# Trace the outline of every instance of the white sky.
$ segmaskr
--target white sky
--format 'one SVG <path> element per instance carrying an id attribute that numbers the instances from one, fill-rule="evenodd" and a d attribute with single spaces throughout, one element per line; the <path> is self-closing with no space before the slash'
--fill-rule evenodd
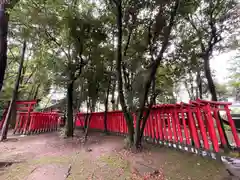
<path id="1" fill-rule="evenodd" d="M 228 53 L 224 53 L 220 54 L 219 55 L 214 57 L 210 62 L 210 63 L 212 70 L 214 70 L 216 75 L 216 79 L 217 79 L 219 83 L 225 83 L 227 81 L 228 71 L 228 70 L 230 63 L 228 63 L 237 53 L 237 51 L 229 51 Z"/>
<path id="2" fill-rule="evenodd" d="M 230 64 L 229 62 L 237 53 L 237 51 L 230 51 L 226 53 L 222 53 L 218 55 L 215 55 L 213 59 L 210 60 L 211 71 L 212 70 L 216 71 L 215 72 L 215 80 L 217 80 L 219 84 L 220 83 L 227 83 L 228 79 L 228 68 L 230 68 Z M 178 95 L 178 101 L 188 102 L 189 100 L 188 94 L 184 86 L 181 86 L 181 91 Z"/>

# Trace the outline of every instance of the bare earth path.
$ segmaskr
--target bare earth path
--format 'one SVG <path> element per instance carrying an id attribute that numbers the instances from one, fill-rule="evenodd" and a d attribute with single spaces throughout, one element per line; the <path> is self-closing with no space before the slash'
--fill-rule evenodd
<path id="1" fill-rule="evenodd" d="M 105 180 L 116 180 L 135 179 L 139 180 L 144 179 L 189 180 L 220 180 L 226 175 L 223 166 L 216 162 L 192 155 L 178 152 L 174 150 L 150 146 L 141 153 L 135 154 L 131 153 L 123 148 L 123 137 L 107 136 L 103 136 L 98 133 L 91 133 L 87 144 L 83 146 L 80 142 L 80 138 L 66 139 L 60 138 L 58 133 L 49 133 L 45 134 L 24 137 L 14 136 L 10 137 L 9 141 L 0 144 L 0 180 L 63 180 L 67 179 L 72 180 L 88 180 L 92 179 Z"/>

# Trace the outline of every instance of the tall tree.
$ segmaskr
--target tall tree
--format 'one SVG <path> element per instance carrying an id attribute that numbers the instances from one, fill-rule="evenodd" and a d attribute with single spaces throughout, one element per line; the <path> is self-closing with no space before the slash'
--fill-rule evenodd
<path id="1" fill-rule="evenodd" d="M 7 61 L 7 42 L 8 26 L 8 22 L 9 16 L 7 12 L 6 11 L 6 7 L 5 3 L 1 4 L 0 5 L 0 92 L 2 89 L 3 83 L 5 72 Z"/>
<path id="2" fill-rule="evenodd" d="M 0 141 L 2 141 L 6 139 L 7 139 L 8 125 L 9 127 L 10 120 L 12 109 L 15 103 L 17 97 L 19 85 L 20 80 L 23 66 L 24 60 L 26 49 L 26 42 L 24 39 L 22 51 L 21 58 L 19 66 L 17 78 L 15 84 L 15 86 L 13 91 L 12 98 L 9 105 L 8 110 L 5 121 L 4 122 L 3 127 L 1 133 Z"/>
<path id="3" fill-rule="evenodd" d="M 134 145 L 138 149 L 141 145 L 141 141 L 146 122 L 148 118 L 149 113 L 154 102 L 156 97 L 156 95 L 154 91 L 153 92 L 150 98 L 150 102 L 148 102 L 149 98 L 148 98 L 151 86 L 152 84 L 153 90 L 155 86 L 155 76 L 158 68 L 163 58 L 163 56 L 168 46 L 172 30 L 175 24 L 176 17 L 178 13 L 179 1 L 177 0 L 173 3 L 164 2 L 150 5 L 148 1 L 142 2 L 138 4 L 138 8 L 143 6 L 143 10 L 147 6 L 149 6 L 150 12 L 149 11 L 150 17 L 145 19 L 151 21 L 150 26 L 148 23 L 148 33 L 150 38 L 148 38 L 147 45 L 144 47 L 150 55 L 150 60 L 148 64 L 148 67 L 145 72 L 146 76 L 147 77 L 143 83 L 143 88 L 142 95 L 139 99 L 139 109 L 136 126 L 136 128 L 134 131 L 133 121 L 133 117 L 131 111 L 128 107 L 125 98 L 123 87 L 123 80 L 122 76 L 126 78 L 126 73 L 123 60 L 123 53 L 125 56 L 126 49 L 122 50 L 123 42 L 123 29 L 124 25 L 123 21 L 124 17 L 123 15 L 128 16 L 124 14 L 126 6 L 125 1 L 119 0 L 121 1 L 113 1 L 116 11 L 116 21 L 118 33 L 117 36 L 118 40 L 117 45 L 117 65 L 118 89 L 119 96 L 121 105 L 128 127 L 129 137 L 128 135 L 129 145 Z M 138 13 L 142 12 L 141 9 L 133 9 L 137 7 L 137 5 L 135 1 L 129 3 L 128 15 L 133 23 L 134 24 L 136 20 Z M 158 8 L 156 15 L 153 19 L 153 13 L 156 9 L 153 8 Z M 147 101 L 149 104 L 146 112 L 145 113 L 145 109 Z M 162 45 L 159 50 L 156 45 L 158 43 Z M 127 88 L 130 87 L 130 83 L 127 83 Z M 127 47 L 129 43 L 127 40 Z M 132 38 L 130 37 L 128 40 Z"/>
<path id="4" fill-rule="evenodd" d="M 212 56 L 215 49 L 221 49 L 221 43 L 224 42 L 224 36 L 226 44 L 227 36 L 232 36 L 232 32 L 234 31 L 236 26 L 239 22 L 238 18 L 236 18 L 236 14 L 237 8 L 236 3 L 238 2 L 231 0 L 212 0 L 206 1 L 204 0 L 196 2 L 200 4 L 197 10 L 199 12 L 187 17 L 186 20 L 189 22 L 193 29 L 197 38 L 197 41 L 199 45 L 200 50 L 199 57 L 203 59 L 203 65 L 205 74 L 208 84 L 208 89 L 212 97 L 213 102 L 218 100 L 216 88 L 212 75 L 212 72 L 210 66 L 210 60 Z M 220 123 L 222 128 L 224 129 L 223 121 L 219 114 Z M 224 130 L 225 139 L 228 140 L 226 134 Z M 227 141 L 227 145 L 230 146 L 228 141 Z"/>
<path id="5" fill-rule="evenodd" d="M 199 5 L 198 10 L 199 13 L 196 13 L 186 18 L 191 25 L 195 32 L 196 37 L 198 37 L 198 41 L 200 49 L 199 57 L 203 59 L 203 63 L 205 75 L 208 83 L 208 88 L 211 94 L 213 102 L 218 100 L 215 86 L 210 66 L 210 60 L 213 54 L 214 49 L 219 48 L 220 44 L 224 39 L 224 37 L 231 35 L 231 32 L 234 30 L 236 21 L 235 15 L 236 9 L 236 1 L 230 0 L 211 0 L 207 1 L 203 0 L 204 1 L 198 1 Z"/>
<path id="6" fill-rule="evenodd" d="M 24 16 L 24 12 L 29 21 L 18 19 L 31 31 L 30 35 L 36 37 L 34 44 L 35 47 L 38 46 L 48 61 L 48 69 L 51 70 L 51 75 L 53 76 L 54 82 L 57 86 L 64 87 L 67 93 L 67 113 L 66 136 L 73 136 L 73 110 L 74 106 L 73 101 L 73 96 L 75 89 L 75 84 L 82 74 L 85 65 L 91 61 L 92 56 L 101 45 L 105 39 L 104 27 L 100 17 L 95 17 L 94 13 L 96 9 L 95 5 L 86 1 L 77 1 L 69 2 L 61 1 L 57 2 L 49 1 L 45 3 L 40 2 L 38 3 L 34 3 L 29 6 L 29 2 L 21 2 L 19 7 L 25 10 L 20 16 Z M 78 9 L 81 4 L 82 8 Z M 38 14 L 37 19 L 36 14 Z"/>
<path id="7" fill-rule="evenodd" d="M 9 17 L 9 13 L 7 12 L 10 8 L 11 10 L 19 0 L 13 0 L 9 2 L 8 0 L 4 0 L 0 2 L 0 92 L 1 92 L 3 84 L 7 62 L 7 43 L 8 29 Z"/>

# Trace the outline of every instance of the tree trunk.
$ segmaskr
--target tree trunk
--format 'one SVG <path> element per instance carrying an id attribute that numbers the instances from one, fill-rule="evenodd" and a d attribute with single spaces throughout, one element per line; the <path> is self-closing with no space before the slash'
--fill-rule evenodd
<path id="1" fill-rule="evenodd" d="M 17 106 L 15 102 L 12 107 L 11 117 L 10 124 L 10 125 L 13 129 L 15 126 L 16 121 L 17 117 Z M 23 65 L 22 72 L 20 77 L 19 84 L 20 88 L 22 84 L 24 79 L 24 75 L 26 70 L 26 66 L 25 68 L 23 63 Z M 18 100 L 18 98 L 20 91 L 17 92 L 16 100 Z M 24 56 L 24 54 L 21 55 Z M 38 89 L 37 90 L 38 92 Z"/>
<path id="2" fill-rule="evenodd" d="M 109 79 L 108 88 L 106 94 L 105 105 L 104 120 L 104 131 L 107 135 L 108 130 L 107 129 L 107 119 L 108 107 L 108 103 L 110 88 L 111 82 L 111 78 Z"/>
<path id="3" fill-rule="evenodd" d="M 2 130 L 1 137 L 0 141 L 2 141 L 6 139 L 7 139 L 8 125 L 9 127 L 10 120 L 12 109 L 13 105 L 14 106 L 17 96 L 18 92 L 19 84 L 20 79 L 23 65 L 24 61 L 24 59 L 26 48 L 26 41 L 24 41 L 22 51 L 21 59 L 18 71 L 17 80 L 16 78 L 15 86 L 13 92 L 11 101 L 9 107 L 4 124 Z"/>
<path id="4" fill-rule="evenodd" d="M 0 92 L 1 92 L 3 85 L 3 84 L 5 73 L 7 62 L 7 39 L 8 29 L 9 15 L 6 10 L 5 7 L 5 5 L 0 5 Z"/>
<path id="5" fill-rule="evenodd" d="M 142 101 L 140 103 L 139 114 L 137 118 L 136 132 L 135 139 L 135 147 L 138 149 L 141 141 L 141 133 L 142 135 L 151 109 L 154 102 L 155 94 L 151 97 L 151 101 L 147 109 L 145 116 L 144 115 L 145 105 L 147 101 L 150 88 L 152 83 L 154 83 L 155 76 L 158 68 L 163 58 L 163 55 L 167 48 L 169 44 L 169 40 L 172 29 L 177 15 L 178 9 L 180 2 L 181 1 L 177 0 L 175 2 L 175 4 L 171 12 L 169 24 L 166 31 L 162 44 L 162 46 L 158 55 L 156 59 L 152 64 L 150 68 L 150 72 L 148 77 L 147 78 L 145 83 L 144 84 L 144 92 L 142 97 L 140 101 Z M 140 129 L 140 124 L 142 124 L 141 128 Z"/>
<path id="6" fill-rule="evenodd" d="M 10 128 L 14 128 L 15 126 L 17 115 L 17 106 L 15 102 L 12 106 L 12 108 L 10 118 Z M 16 101 L 18 99 L 16 96 Z"/>
<path id="7" fill-rule="evenodd" d="M 203 94 L 202 81 L 201 75 L 199 69 L 197 72 L 197 79 L 198 93 L 199 91 L 198 97 L 201 99 L 203 99 Z"/>
<path id="8" fill-rule="evenodd" d="M 122 10 L 122 0 L 118 0 L 120 1 L 116 1 L 117 13 L 117 27 L 118 31 L 117 38 L 118 38 L 117 45 L 117 61 L 116 66 L 118 82 L 118 86 L 119 98 L 123 113 L 124 113 L 125 118 L 128 128 L 128 135 L 129 145 L 132 146 L 134 141 L 134 133 L 133 118 L 131 114 L 128 110 L 124 97 L 123 87 L 122 72 L 122 17 L 123 19 Z"/>
<path id="9" fill-rule="evenodd" d="M 31 99 L 32 98 L 32 94 L 33 94 L 35 88 L 33 84 L 32 87 L 29 93 L 28 94 L 28 99 Z"/>
<path id="10" fill-rule="evenodd" d="M 208 56 L 205 56 L 204 59 L 204 65 L 205 75 L 207 79 L 208 83 L 208 88 L 210 92 L 212 97 L 212 101 L 216 101 L 218 100 L 217 97 L 216 89 L 212 76 L 210 66 L 210 60 Z M 230 145 L 225 131 L 225 130 L 222 118 L 220 115 L 219 111 L 218 113 L 218 115 L 220 122 L 220 124 L 224 134 L 225 140 L 226 138 L 227 145 L 229 147 L 224 147 L 224 149 L 228 150 L 226 149 L 231 146 Z"/>
<path id="11" fill-rule="evenodd" d="M 141 129 L 142 119 L 140 119 L 141 114 L 140 113 L 142 112 L 138 112 L 137 117 L 135 130 L 134 139 L 135 148 L 137 149 L 140 148 L 141 140 L 140 135 Z"/>
<path id="12" fill-rule="evenodd" d="M 114 110 L 119 110 L 120 99 L 118 94 L 116 102 L 116 109 Z"/>
<path id="13" fill-rule="evenodd" d="M 87 117 L 86 127 L 85 132 L 84 139 L 84 143 L 86 143 L 88 135 L 89 129 L 89 125 L 91 120 L 92 114 L 92 112 L 90 112 L 90 113 Z"/>
<path id="14" fill-rule="evenodd" d="M 71 82 L 70 81 L 67 87 L 67 115 L 66 132 L 66 136 L 69 137 L 73 137 L 74 128 L 73 123 L 73 92 L 74 82 L 72 79 Z"/>
<path id="15" fill-rule="evenodd" d="M 210 62 L 209 57 L 205 57 L 204 59 L 204 63 L 205 75 L 207 79 L 208 83 L 208 88 L 210 92 L 212 97 L 212 101 L 217 101 L 217 96 L 216 89 L 212 76 L 210 66 Z"/>
<path id="16" fill-rule="evenodd" d="M 34 93 L 33 99 L 36 100 L 38 95 L 39 89 L 41 84 L 39 83 L 36 88 L 36 89 Z"/>
<path id="17" fill-rule="evenodd" d="M 144 91 L 143 95 L 141 99 L 141 102 L 138 115 L 137 117 L 135 135 L 135 140 L 134 144 L 136 148 L 140 148 L 141 144 L 141 129 L 144 129 L 145 127 L 146 122 L 149 115 L 149 113 L 146 113 L 145 117 L 144 114 L 145 106 L 148 96 L 148 95 L 152 81 L 154 78 L 155 80 L 155 75 L 158 67 L 156 63 L 153 64 L 155 65 L 153 65 L 149 76 L 146 82 L 145 83 Z M 154 102 L 153 101 L 152 102 L 153 98 L 150 103 L 149 109 L 150 109 Z"/>
<path id="18" fill-rule="evenodd" d="M 111 100 L 112 106 L 112 110 L 115 111 L 116 110 L 116 106 L 115 95 L 116 85 L 116 81 L 113 81 L 112 94 L 111 92 L 112 99 Z"/>
<path id="19" fill-rule="evenodd" d="M 94 100 L 92 100 L 92 104 L 90 108 L 90 114 L 87 119 L 87 122 L 85 132 L 84 139 L 84 143 L 86 143 L 88 135 L 90 122 L 91 120 L 92 114 L 95 110 L 96 105 L 96 101 Z"/>
<path id="20" fill-rule="evenodd" d="M 87 128 L 87 124 L 89 115 L 90 104 L 90 100 L 88 97 L 87 102 L 87 111 L 86 116 L 84 120 L 84 129 L 83 127 L 84 132 L 85 132 Z"/>
<path id="21" fill-rule="evenodd" d="M 240 88 L 238 86 L 236 89 L 235 101 L 240 101 Z"/>

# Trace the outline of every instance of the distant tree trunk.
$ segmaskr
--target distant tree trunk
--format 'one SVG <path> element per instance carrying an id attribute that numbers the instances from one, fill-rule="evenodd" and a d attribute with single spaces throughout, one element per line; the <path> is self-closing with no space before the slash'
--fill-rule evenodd
<path id="1" fill-rule="evenodd" d="M 238 101 L 236 102 L 240 101 L 240 88 L 237 87 L 236 90 L 235 97 L 235 101 Z"/>
<path id="2" fill-rule="evenodd" d="M 110 92 L 111 78 L 109 78 L 109 81 L 107 90 L 106 95 L 105 102 L 104 106 L 105 104 L 104 118 L 104 132 L 107 133 L 108 132 L 107 127 L 107 120 L 108 106 L 109 94 Z"/>
<path id="3" fill-rule="evenodd" d="M 77 101 L 77 111 L 80 111 L 81 105 L 81 100 L 82 94 L 81 96 L 82 89 L 81 85 L 79 88 L 81 89 L 79 89 L 80 93 L 78 96 Z"/>
<path id="4" fill-rule="evenodd" d="M 188 94 L 189 97 L 192 101 L 194 98 L 194 96 L 191 90 L 192 89 L 190 86 L 190 89 L 188 85 L 190 84 L 191 87 L 191 83 L 190 83 L 186 81 L 184 81 L 184 84 Z"/>
<path id="5" fill-rule="evenodd" d="M 87 140 L 87 139 L 89 131 L 89 127 L 92 115 L 92 114 L 95 110 L 96 105 L 96 101 L 94 100 L 92 100 L 92 104 L 90 108 L 90 114 L 87 118 L 87 122 L 85 131 L 84 140 L 84 144 Z"/>
<path id="6" fill-rule="evenodd" d="M 113 83 L 111 95 L 112 97 L 111 96 L 112 110 L 115 111 L 116 109 L 116 104 L 115 95 L 116 85 L 116 81 L 113 81 Z"/>
<path id="7" fill-rule="evenodd" d="M 0 5 L 0 92 L 1 92 L 3 85 L 3 84 L 5 73 L 7 62 L 7 39 L 8 29 L 9 15 L 6 10 L 5 7 L 5 5 Z"/>
<path id="8" fill-rule="evenodd" d="M 199 69 L 197 72 L 197 80 L 196 78 L 198 89 L 198 93 L 199 91 L 198 97 L 201 99 L 203 99 L 203 94 L 202 81 L 201 75 Z"/>
<path id="9" fill-rule="evenodd" d="M 17 109 L 16 109 L 17 107 L 15 103 L 14 102 L 12 109 L 11 116 L 10 125 L 12 128 L 16 126 L 15 125 L 17 117 Z M 25 69 L 23 65 L 22 73 L 20 77 L 19 86 L 21 87 L 22 84 L 24 79 L 24 74 L 25 72 L 23 71 L 26 71 L 26 66 Z M 37 96 L 40 85 L 39 83 L 37 87 L 36 89 L 36 91 L 33 84 L 33 86 L 32 90 L 34 90 L 35 90 L 34 96 L 33 100 L 34 99 L 36 99 L 36 95 Z M 17 94 L 16 100 L 18 100 L 18 98 L 20 91 L 18 91 Z M 33 97 L 31 96 L 27 99 L 31 99 Z M 32 92 L 33 94 L 33 91 Z"/>
<path id="10" fill-rule="evenodd" d="M 33 84 L 31 87 L 31 89 L 28 94 L 28 99 L 31 99 L 32 98 L 32 94 L 33 94 L 35 88 Z"/>
<path id="11" fill-rule="evenodd" d="M 194 82 L 193 73 L 190 69 L 188 72 L 188 77 L 189 75 L 188 80 L 185 80 L 184 83 L 186 89 L 188 93 L 189 98 L 192 100 L 196 99 L 195 98 L 194 86 L 193 84 Z"/>
<path id="12" fill-rule="evenodd" d="M 84 130 L 85 132 L 87 128 L 87 124 L 89 115 L 90 105 L 90 100 L 91 99 L 87 98 L 87 111 L 86 116 L 84 120 Z"/>
<path id="13" fill-rule="evenodd" d="M 73 137 L 74 128 L 73 121 L 73 94 L 74 82 L 72 79 L 67 86 L 67 115 L 66 132 L 66 136 L 69 137 Z"/>
<path id="14" fill-rule="evenodd" d="M 114 110 L 119 110 L 120 99 L 118 94 L 116 102 L 116 109 Z"/>
<path id="15" fill-rule="evenodd" d="M 216 101 L 218 100 L 217 97 L 216 89 L 212 76 L 210 66 L 210 61 L 209 56 L 205 56 L 204 59 L 204 65 L 205 75 L 208 82 L 208 88 L 210 92 L 212 97 L 212 101 Z M 224 136 L 226 140 L 228 148 L 229 146 L 230 148 L 230 146 L 225 130 L 222 117 L 221 117 L 219 112 L 218 111 L 218 115 L 220 122 L 221 127 L 223 130 Z M 227 151 L 227 147 L 223 147 L 226 149 Z"/>
<path id="16" fill-rule="evenodd" d="M 35 91 L 34 94 L 33 98 L 34 100 L 37 99 L 38 94 L 39 90 L 41 84 L 39 83 L 37 86 Z"/>
<path id="17" fill-rule="evenodd" d="M 9 127 L 10 120 L 12 109 L 13 105 L 14 106 L 18 93 L 19 83 L 21 75 L 23 64 L 24 62 L 24 58 L 26 49 L 26 41 L 24 41 L 22 51 L 20 64 L 19 66 L 17 78 L 15 83 L 15 87 L 14 87 L 11 101 L 9 107 L 4 124 L 2 130 L 1 137 L 0 141 L 2 141 L 6 139 L 7 139 L 8 125 Z"/>

